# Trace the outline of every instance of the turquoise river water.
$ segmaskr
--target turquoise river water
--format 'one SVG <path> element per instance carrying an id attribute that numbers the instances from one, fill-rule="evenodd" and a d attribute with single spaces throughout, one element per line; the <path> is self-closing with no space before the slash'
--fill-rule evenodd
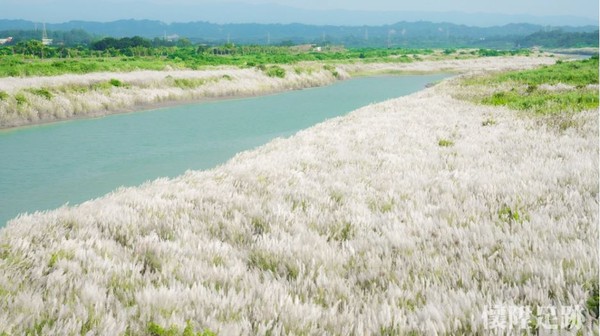
<path id="1" fill-rule="evenodd" d="M 345 114 L 362 106 L 415 92 L 424 88 L 426 84 L 441 80 L 449 75 L 434 75 L 367 77 L 338 82 L 329 86 L 253 98 L 206 102 L 110 116 L 97 119 L 78 120 L 0 131 L 0 228 L 9 220 L 22 213 L 56 208 L 67 203 L 72 205 L 101 196 L 121 186 L 133 186 L 160 177 L 174 177 L 190 169 L 208 169 L 223 163 L 239 152 L 257 147 L 277 137 L 286 137 L 327 119 Z"/>

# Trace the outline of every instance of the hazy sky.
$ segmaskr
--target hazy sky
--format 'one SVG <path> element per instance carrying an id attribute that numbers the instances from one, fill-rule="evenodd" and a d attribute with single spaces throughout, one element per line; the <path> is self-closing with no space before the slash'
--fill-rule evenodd
<path id="1" fill-rule="evenodd" d="M 574 16 L 597 20 L 599 8 L 598 0 L 425 0 L 223 0 L 219 1 L 213 0 L 0 0 L 0 19 L 14 19 L 43 20 L 49 22 L 56 22 L 60 20 L 75 20 L 80 19 L 102 21 L 117 19 L 139 18 L 161 19 L 161 14 L 165 15 L 164 22 L 172 19 L 166 18 L 167 12 L 175 12 L 180 8 L 182 16 L 190 17 L 195 14 L 202 21 L 202 6 L 217 6 L 227 3 L 254 4 L 259 5 L 274 4 L 305 9 L 318 10 L 344 9 L 349 10 L 390 11 L 464 12 L 473 13 L 477 12 L 509 14 L 524 14 L 538 16 Z"/>
<path id="2" fill-rule="evenodd" d="M 340 9 L 363 10 L 377 10 L 439 11 L 489 12 L 512 14 L 555 15 L 572 15 L 590 17 L 598 16 L 598 0 L 452 0 L 448 1 L 438 0 L 325 0 L 246 0 L 241 2 L 260 4 L 271 3 L 309 9 Z M 179 0 L 184 2 L 187 0 Z"/>

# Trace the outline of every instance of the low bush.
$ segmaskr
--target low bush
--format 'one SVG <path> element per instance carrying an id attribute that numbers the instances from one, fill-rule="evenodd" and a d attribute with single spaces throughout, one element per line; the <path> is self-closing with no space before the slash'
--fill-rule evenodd
<path id="1" fill-rule="evenodd" d="M 43 88 L 38 88 L 40 89 L 33 89 L 27 90 L 32 93 L 34 93 L 33 94 L 44 98 L 48 100 L 52 99 L 53 98 L 53 94 L 47 89 Z"/>
<path id="2" fill-rule="evenodd" d="M 281 67 L 276 65 L 268 68 L 267 67 L 266 74 L 266 75 L 270 77 L 285 78 L 286 74 L 286 70 Z"/>

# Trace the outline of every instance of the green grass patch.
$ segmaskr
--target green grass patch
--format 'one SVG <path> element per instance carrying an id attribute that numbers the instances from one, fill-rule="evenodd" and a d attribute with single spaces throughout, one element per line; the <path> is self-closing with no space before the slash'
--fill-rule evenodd
<path id="1" fill-rule="evenodd" d="M 48 100 L 52 99 L 53 98 L 53 94 L 47 89 L 43 88 L 38 88 L 40 89 L 30 89 L 26 91 L 28 91 L 35 95 L 42 97 Z"/>
<path id="2" fill-rule="evenodd" d="M 177 78 L 173 80 L 174 85 L 179 88 L 184 89 L 194 89 L 199 87 L 205 84 L 206 80 L 202 79 L 186 78 Z"/>
<path id="3" fill-rule="evenodd" d="M 468 79 L 463 82 L 467 86 L 478 86 L 505 87 L 498 90 L 493 94 L 475 98 L 477 102 L 488 105 L 503 106 L 516 110 L 529 112 L 539 115 L 549 115 L 563 113 L 574 113 L 586 110 L 598 109 L 599 102 L 597 89 L 587 87 L 598 83 L 598 56 L 586 60 L 566 62 L 559 61 L 555 64 L 531 70 L 509 72 L 478 78 Z M 554 90 L 541 88 L 542 84 L 551 85 L 563 84 L 571 87 Z M 506 89 L 507 83 L 512 89 Z"/>
<path id="4" fill-rule="evenodd" d="M 125 86 L 124 83 L 117 79 L 110 79 L 109 82 L 110 85 L 116 87 L 121 87 Z"/>
<path id="5" fill-rule="evenodd" d="M 69 260 L 74 258 L 74 256 L 73 252 L 62 250 L 60 250 L 56 252 L 51 254 L 48 264 L 48 268 L 53 268 L 58 262 L 60 260 L 64 259 Z"/>
<path id="6" fill-rule="evenodd" d="M 119 80 L 114 78 L 107 81 L 98 82 L 91 85 L 90 88 L 93 90 L 109 90 L 113 88 L 126 88 L 130 87 L 130 85 Z M 85 88 L 79 87 L 73 91 L 84 92 L 86 92 Z"/>
<path id="7" fill-rule="evenodd" d="M 450 140 L 446 139 L 441 139 L 438 141 L 438 145 L 441 147 L 450 147 L 454 145 L 454 142 Z"/>
<path id="8" fill-rule="evenodd" d="M 28 101 L 26 97 L 23 93 L 18 93 L 14 96 L 16 101 L 17 105 L 24 105 L 28 103 Z"/>
<path id="9" fill-rule="evenodd" d="M 268 272 L 276 276 L 292 281 L 298 277 L 300 271 L 298 266 L 267 251 L 261 250 L 254 250 L 249 253 L 248 260 L 248 265 L 249 267 L 258 269 L 264 272 Z"/>
<path id="10" fill-rule="evenodd" d="M 207 329 L 200 331 L 195 331 L 193 327 L 189 321 L 188 321 L 182 333 L 177 326 L 172 326 L 168 328 L 163 327 L 156 323 L 152 322 L 149 323 L 147 329 L 149 335 L 154 336 L 216 336 L 217 334 Z"/>
<path id="11" fill-rule="evenodd" d="M 502 92 L 495 93 L 490 97 L 482 98 L 482 103 L 490 105 L 500 106 L 506 106 L 512 109 L 526 111 L 530 111 L 540 115 L 564 112 L 577 112 L 585 110 L 597 109 L 599 105 L 598 93 L 594 90 L 575 90 L 566 92 L 557 92 L 537 91 L 526 94 L 522 94 L 516 91 Z"/>
<path id="12" fill-rule="evenodd" d="M 0 91 L 0 101 L 5 101 L 9 98 L 9 94 L 3 91 Z"/>
<path id="13" fill-rule="evenodd" d="M 588 299 L 586 302 L 586 307 L 590 315 L 591 315 L 597 319 L 600 317 L 599 313 L 600 299 L 600 295 L 599 290 L 598 283 L 594 283 L 592 290 Z"/>
<path id="14" fill-rule="evenodd" d="M 266 272 L 270 272 L 274 274 L 278 274 L 277 273 L 279 262 L 276 257 L 272 255 L 267 252 L 260 250 L 250 252 L 248 264 L 261 270 Z"/>
<path id="15" fill-rule="evenodd" d="M 2 62 L 0 64 L 0 77 L 6 77 L 53 76 L 65 74 L 81 74 L 97 72 L 128 72 L 138 70 L 164 70 L 167 65 L 173 68 L 181 68 L 181 63 L 173 60 L 168 60 L 158 57 L 135 57 L 127 58 L 116 57 L 94 58 L 58 59 L 54 59 L 48 60 L 22 57 L 9 55 L 10 56 L 2 56 Z"/>
<path id="16" fill-rule="evenodd" d="M 546 66 L 537 69 L 505 73 L 500 75 L 495 78 L 495 82 L 505 82 L 512 81 L 523 84 L 532 85 L 551 84 L 556 84 L 560 83 L 577 86 L 584 86 L 590 84 L 598 84 L 598 57 L 586 60 L 565 62 L 559 61 L 554 65 Z"/>

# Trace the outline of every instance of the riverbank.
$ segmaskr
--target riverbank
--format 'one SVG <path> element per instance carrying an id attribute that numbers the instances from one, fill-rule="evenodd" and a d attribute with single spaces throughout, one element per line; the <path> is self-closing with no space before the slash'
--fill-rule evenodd
<path id="1" fill-rule="evenodd" d="M 83 205 L 20 217 L 0 232 L 0 333 L 19 334 L 35 331 L 45 334 L 95 333 L 100 334 L 146 334 L 153 328 L 211 330 L 220 334 L 405 334 L 484 334 L 497 307 L 585 307 L 598 283 L 598 111 L 580 112 L 580 123 L 560 132 L 505 108 L 478 105 L 452 98 L 456 83 L 451 80 L 410 96 L 368 106 L 251 151 L 240 153 L 227 163 L 210 171 L 189 172 L 175 179 L 160 179 L 136 188 L 121 189 Z M 584 334 L 591 333 L 596 319 L 589 317 L 581 326 Z"/>
<path id="2" fill-rule="evenodd" d="M 65 75 L 52 77 L 0 78 L 0 90 L 6 93 L 8 97 L 0 101 L 0 127 L 4 128 L 86 117 L 97 117 L 110 114 L 160 106 L 175 102 L 186 102 L 216 99 L 245 97 L 326 85 L 332 83 L 337 79 L 345 78 L 343 73 L 332 74 L 329 70 L 306 67 L 297 71 L 286 71 L 285 77 L 270 76 L 260 69 L 216 68 L 212 70 L 195 71 L 189 70 L 165 71 L 139 71 L 124 73 L 97 73 L 81 75 Z"/>
<path id="3" fill-rule="evenodd" d="M 490 71 L 528 68 L 544 64 L 553 64 L 556 59 L 549 57 L 492 57 L 463 60 L 424 61 L 411 63 L 366 63 L 340 64 L 335 66 L 316 63 L 304 63 L 294 66 L 281 66 L 285 73 L 282 77 L 274 76 L 270 69 L 222 67 L 207 70 L 138 71 L 123 73 L 96 73 L 81 75 L 66 75 L 47 77 L 0 78 L 0 123 L 0 128 L 7 128 L 80 118 L 98 117 L 111 114 L 153 108 L 175 103 L 254 96 L 326 85 L 355 76 L 417 73 Z"/>

